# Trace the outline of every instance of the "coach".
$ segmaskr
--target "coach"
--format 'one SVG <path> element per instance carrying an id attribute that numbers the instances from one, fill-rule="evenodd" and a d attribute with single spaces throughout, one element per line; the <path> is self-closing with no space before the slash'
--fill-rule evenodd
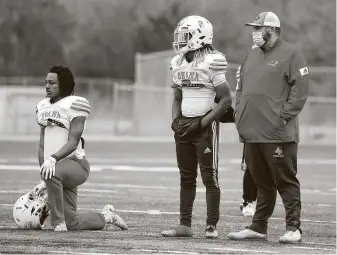
<path id="1" fill-rule="evenodd" d="M 297 156 L 299 137 L 299 130 L 298 115 L 301 111 L 306 101 L 308 95 L 309 73 L 306 61 L 300 51 L 294 46 L 280 39 L 281 30 L 279 18 L 273 12 L 261 12 L 252 23 L 247 23 L 246 26 L 250 26 L 254 29 L 252 34 L 254 45 L 252 49 L 248 54 L 240 69 L 240 81 L 237 86 L 236 95 L 236 104 L 234 114 L 236 126 L 239 134 L 246 144 L 245 151 L 246 163 L 258 188 L 256 212 L 253 218 L 252 223 L 248 228 L 242 231 L 229 234 L 229 238 L 237 240 L 256 238 L 266 238 L 267 230 L 267 223 L 273 212 L 275 206 L 277 190 L 281 196 L 286 212 L 286 232 L 278 241 L 285 243 L 301 242 L 300 217 L 301 208 L 300 185 L 297 176 Z"/>

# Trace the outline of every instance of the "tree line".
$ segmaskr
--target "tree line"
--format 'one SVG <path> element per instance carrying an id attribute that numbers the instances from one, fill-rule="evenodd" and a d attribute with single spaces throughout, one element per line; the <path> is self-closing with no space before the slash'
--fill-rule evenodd
<path id="1" fill-rule="evenodd" d="M 114 1 L 102 0 L 1 0 L 0 5 L 0 76 L 37 76 L 45 74 L 49 66 L 56 64 L 65 64 L 71 67 L 77 76 L 90 77 L 106 77 L 128 79 L 134 79 L 134 57 L 136 52 L 146 53 L 172 49 L 172 41 L 174 28 L 182 17 L 194 14 L 201 15 L 210 20 L 214 27 L 214 44 L 217 49 L 224 52 L 230 62 L 239 63 L 243 59 L 245 51 L 252 44 L 251 37 L 251 30 L 244 26 L 245 22 L 254 20 L 258 13 L 267 10 L 275 12 L 281 19 L 282 35 L 284 39 L 300 46 L 310 66 L 336 66 L 336 0 L 222 0 L 169 0 L 118 0 Z"/>

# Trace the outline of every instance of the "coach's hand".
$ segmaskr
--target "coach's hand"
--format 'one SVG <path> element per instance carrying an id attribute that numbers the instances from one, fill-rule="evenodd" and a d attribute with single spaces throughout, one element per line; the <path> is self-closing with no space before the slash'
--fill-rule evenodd
<path id="1" fill-rule="evenodd" d="M 40 174 L 43 179 L 46 179 L 50 178 L 51 179 L 55 174 L 55 169 L 56 159 L 53 157 L 48 157 L 44 162 L 41 167 L 40 170 Z"/>
<path id="2" fill-rule="evenodd" d="M 40 183 L 33 188 L 33 194 L 39 195 L 42 191 L 46 190 L 46 184 L 42 179 L 41 183 Z"/>

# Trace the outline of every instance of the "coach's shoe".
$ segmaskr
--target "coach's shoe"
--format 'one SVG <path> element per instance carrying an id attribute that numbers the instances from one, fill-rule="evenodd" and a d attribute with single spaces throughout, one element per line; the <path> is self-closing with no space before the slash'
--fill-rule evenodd
<path id="1" fill-rule="evenodd" d="M 228 237 L 232 240 L 245 240 L 249 239 L 249 240 L 253 239 L 258 240 L 264 240 L 268 237 L 267 236 L 266 234 L 262 234 L 254 231 L 247 228 L 243 230 L 242 231 L 229 233 Z"/>
<path id="2" fill-rule="evenodd" d="M 164 230 L 161 234 L 165 237 L 191 237 L 193 236 L 193 232 L 191 227 L 182 225 L 180 225 L 175 228 L 165 231 Z"/>
<path id="3" fill-rule="evenodd" d="M 253 202 L 244 202 L 244 203 L 240 205 L 240 208 L 243 216 L 246 217 L 253 217 L 255 213 L 256 209 L 255 206 L 257 205 Z"/>
<path id="4" fill-rule="evenodd" d="M 279 238 L 279 242 L 282 243 L 297 243 L 302 241 L 301 236 L 301 230 L 297 229 L 296 231 L 286 231 L 286 233 L 282 236 Z"/>
<path id="5" fill-rule="evenodd" d="M 106 204 L 108 205 L 105 205 L 101 212 L 104 216 L 105 220 L 106 223 L 113 224 L 122 229 L 123 230 L 127 230 L 128 228 L 127 224 L 125 222 L 120 216 L 115 213 L 115 210 L 113 206 Z"/>
<path id="6" fill-rule="evenodd" d="M 63 232 L 68 231 L 67 227 L 65 222 L 63 222 L 59 224 L 54 228 L 55 233 L 56 232 Z"/>
<path id="7" fill-rule="evenodd" d="M 218 232 L 216 228 L 217 227 L 213 225 L 209 225 L 206 227 L 205 234 L 206 238 L 210 239 L 214 239 L 218 238 Z"/>

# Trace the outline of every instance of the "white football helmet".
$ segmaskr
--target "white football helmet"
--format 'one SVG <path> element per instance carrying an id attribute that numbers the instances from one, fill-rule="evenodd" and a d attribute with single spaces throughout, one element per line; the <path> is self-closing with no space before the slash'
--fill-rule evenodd
<path id="1" fill-rule="evenodd" d="M 213 36 L 213 27 L 211 23 L 206 19 L 200 16 L 192 15 L 193 16 L 188 16 L 184 18 L 179 22 L 177 27 L 174 32 L 174 38 L 173 47 L 176 53 L 181 53 L 183 54 L 189 51 L 197 50 L 202 47 L 206 44 L 212 44 Z"/>
<path id="2" fill-rule="evenodd" d="M 13 210 L 13 216 L 16 224 L 19 228 L 24 229 L 41 229 L 41 228 L 49 214 L 49 205 L 47 199 L 47 192 L 42 192 L 38 195 L 35 195 L 30 192 L 18 198 L 15 204 Z"/>

